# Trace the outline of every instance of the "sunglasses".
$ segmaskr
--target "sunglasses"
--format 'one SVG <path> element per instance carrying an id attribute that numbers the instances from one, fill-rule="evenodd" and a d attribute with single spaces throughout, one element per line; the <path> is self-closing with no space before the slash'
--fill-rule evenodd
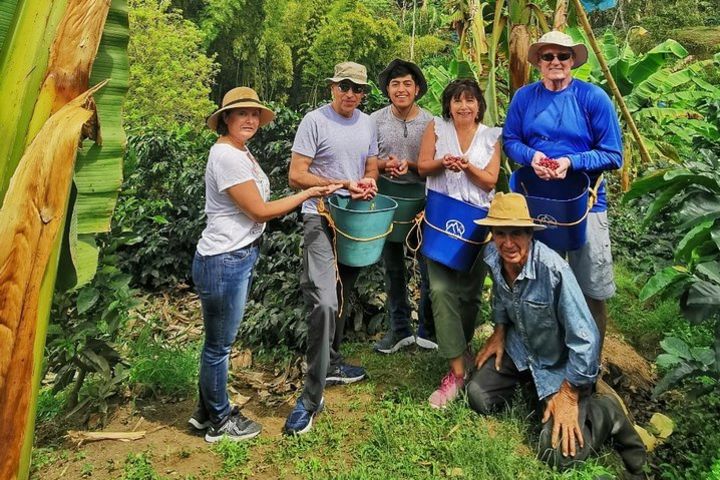
<path id="1" fill-rule="evenodd" d="M 561 53 L 555 54 L 551 53 L 547 53 L 540 55 L 540 59 L 541 59 L 547 62 L 551 62 L 556 58 L 560 61 L 566 61 L 572 57 L 572 53 L 567 52 L 563 52 Z"/>
<path id="2" fill-rule="evenodd" d="M 345 93 L 352 89 L 352 92 L 356 94 L 365 93 L 366 89 L 364 85 L 359 85 L 349 81 L 341 81 L 338 85 L 341 92 Z"/>

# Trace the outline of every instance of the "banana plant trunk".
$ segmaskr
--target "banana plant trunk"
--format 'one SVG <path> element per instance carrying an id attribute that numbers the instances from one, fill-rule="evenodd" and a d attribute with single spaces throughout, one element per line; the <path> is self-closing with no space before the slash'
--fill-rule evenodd
<path id="1" fill-rule="evenodd" d="M 528 82 L 530 73 L 528 61 L 528 53 L 530 42 L 530 35 L 527 24 L 521 23 L 511 25 L 510 30 L 509 55 L 510 65 L 510 85 L 512 94 Z"/>
<path id="2" fill-rule="evenodd" d="M 63 229 L 70 206 L 69 197 L 81 135 L 99 139 L 97 98 L 92 97 L 105 82 L 88 89 L 91 70 L 96 57 L 111 4 L 126 16 L 125 0 L 19 0 L 10 8 L 0 9 L 0 26 L 9 25 L 7 29 L 0 28 L 0 115 L 4 127 L 0 135 L 0 315 L 0 436 L 3 452 L 0 458 L 0 480 L 27 479 L 29 472 L 37 393 L 39 387 L 45 336 L 58 265 L 58 259 Z M 123 57 L 112 59 L 122 66 Z M 109 144 L 115 140 L 111 131 Z"/>

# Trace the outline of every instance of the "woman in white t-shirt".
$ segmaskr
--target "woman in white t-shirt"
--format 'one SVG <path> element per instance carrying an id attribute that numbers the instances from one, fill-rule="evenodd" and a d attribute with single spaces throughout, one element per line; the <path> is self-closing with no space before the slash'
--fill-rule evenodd
<path id="1" fill-rule="evenodd" d="M 246 142 L 262 127 L 274 119 L 273 111 L 261 103 L 256 92 L 248 87 L 239 87 L 229 91 L 223 98 L 222 106 L 207 119 L 207 126 L 221 135 L 210 151 L 205 175 L 207 224 L 198 243 L 192 267 L 192 276 L 202 304 L 205 339 L 201 355 L 198 407 L 188 422 L 197 429 L 206 430 L 205 441 L 215 442 L 226 436 L 234 441 L 251 438 L 261 433 L 261 426 L 243 416 L 236 407 L 232 409 L 227 394 L 228 362 L 230 351 L 242 319 L 255 265 L 259 254 L 259 245 L 266 221 L 284 215 L 301 205 L 305 200 L 330 194 L 342 186 L 338 185 L 311 188 L 271 202 L 268 178 L 247 147 Z"/>
<path id="2" fill-rule="evenodd" d="M 488 208 L 493 196 L 500 165 L 500 148 L 498 140 L 502 129 L 487 127 L 481 123 L 485 110 L 485 102 L 478 84 L 473 80 L 464 79 L 451 82 L 445 89 L 442 96 L 443 115 L 435 119 L 428 124 L 422 139 L 418 165 L 419 173 L 426 176 L 427 188 L 480 207 Z M 442 408 L 457 397 L 462 390 L 473 361 L 470 346 L 480 309 L 484 280 L 486 271 L 482 257 L 480 253 L 469 272 L 456 271 L 428 258 L 427 263 L 431 303 L 434 317 L 439 354 L 448 359 L 450 370 L 442 379 L 439 387 L 429 398 L 430 405 L 436 408 Z"/>

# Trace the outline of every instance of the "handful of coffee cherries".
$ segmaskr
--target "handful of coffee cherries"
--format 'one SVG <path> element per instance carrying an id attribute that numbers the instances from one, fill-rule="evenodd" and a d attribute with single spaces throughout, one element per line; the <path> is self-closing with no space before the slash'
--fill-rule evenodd
<path id="1" fill-rule="evenodd" d="M 462 170 L 466 167 L 468 163 L 467 157 L 459 156 L 448 155 L 443 158 L 443 165 L 449 170 L 457 172 Z"/>
<path id="2" fill-rule="evenodd" d="M 558 161 L 547 157 L 543 157 L 538 163 L 539 166 L 553 170 L 556 170 L 560 165 Z"/>

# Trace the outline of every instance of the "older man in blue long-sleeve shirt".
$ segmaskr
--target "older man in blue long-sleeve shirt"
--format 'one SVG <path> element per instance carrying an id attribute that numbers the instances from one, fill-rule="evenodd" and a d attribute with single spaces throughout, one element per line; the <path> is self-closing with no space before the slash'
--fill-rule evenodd
<path id="1" fill-rule="evenodd" d="M 561 468 L 586 458 L 610 438 L 617 445 L 630 475 L 641 475 L 646 456 L 642 441 L 616 401 L 610 397 L 591 395 L 598 372 L 599 333 L 576 280 L 567 262 L 546 245 L 533 239 L 533 231 L 544 227 L 533 223 L 523 196 L 516 193 L 506 194 L 500 193 L 493 199 L 487 218 L 475 222 L 491 227 L 493 242 L 486 247 L 484 259 L 493 277 L 493 310 L 494 332 L 476 358 L 477 369 L 467 386 L 468 399 L 472 408 L 485 415 L 511 403 L 517 386 L 533 384 L 540 401 L 544 403 L 543 428 L 539 444 L 539 454 L 542 459 Z"/>
<path id="2" fill-rule="evenodd" d="M 616 112 L 608 95 L 599 87 L 572 77 L 571 70 L 580 66 L 587 60 L 588 52 L 584 45 L 574 43 L 568 35 L 555 31 L 547 33 L 529 48 L 528 60 L 540 70 L 542 80 L 522 87 L 516 92 L 509 107 L 503 134 L 504 151 L 516 163 L 532 167 L 540 178 L 550 181 L 557 180 L 583 172 L 587 173 L 593 186 L 604 171 L 621 168 L 623 151 L 621 130 Z M 614 295 L 615 289 L 607 214 L 607 204 L 604 180 L 599 187 L 597 200 L 587 219 L 587 243 L 581 249 L 567 252 L 567 259 L 577 279 L 600 332 L 601 348 L 607 321 L 606 300 Z M 557 169 L 548 168 L 541 161 L 546 158 L 555 159 L 559 165 Z"/>

